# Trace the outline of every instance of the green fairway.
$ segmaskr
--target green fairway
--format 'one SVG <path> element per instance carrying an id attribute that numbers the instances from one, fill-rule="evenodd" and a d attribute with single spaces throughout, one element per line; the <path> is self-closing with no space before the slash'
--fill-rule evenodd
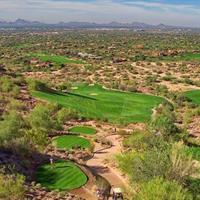
<path id="1" fill-rule="evenodd" d="M 200 61 L 200 53 L 185 53 L 180 55 L 174 56 L 169 56 L 163 57 L 163 60 L 170 61 Z"/>
<path id="2" fill-rule="evenodd" d="M 186 53 L 182 55 L 179 57 L 183 60 L 188 61 L 200 61 L 200 53 Z"/>
<path id="3" fill-rule="evenodd" d="M 90 143 L 87 139 L 81 137 L 69 135 L 70 136 L 61 136 L 54 138 L 52 142 L 54 146 L 55 146 L 59 149 L 69 150 L 75 148 L 79 147 L 83 149 L 90 147 L 91 144 Z"/>
<path id="4" fill-rule="evenodd" d="M 64 64 L 83 64 L 83 61 L 79 60 L 74 60 L 69 58 L 65 56 L 55 55 L 51 55 L 39 53 L 35 53 L 37 54 L 31 54 L 31 56 L 35 57 L 45 62 L 50 61 L 48 62 L 52 62 L 59 65 Z"/>
<path id="5" fill-rule="evenodd" d="M 40 166 L 37 170 L 36 175 L 36 179 L 38 183 L 50 190 L 59 190 L 61 191 L 66 190 L 70 190 L 78 188 L 84 185 L 87 181 L 87 177 L 82 171 L 82 170 L 73 163 L 69 161 L 57 161 L 59 162 L 55 162 L 53 166 L 49 164 L 47 164 Z"/>
<path id="6" fill-rule="evenodd" d="M 192 91 L 188 91 L 183 94 L 194 103 L 200 105 L 200 90 L 190 90 Z"/>
<path id="7" fill-rule="evenodd" d="M 139 93 L 123 92 L 105 89 L 98 85 L 89 85 L 83 84 L 78 86 L 73 92 L 64 93 L 50 92 L 36 91 L 32 92 L 33 96 L 55 103 L 55 102 L 65 107 L 68 107 L 75 110 L 79 112 L 80 115 L 89 119 L 97 119 L 106 120 L 110 122 L 116 123 L 120 123 L 143 122 L 149 120 L 152 113 L 152 109 L 164 101 L 166 101 L 163 98 Z"/>
<path id="8" fill-rule="evenodd" d="M 96 133 L 96 131 L 93 127 L 83 126 L 76 126 L 69 129 L 70 134 L 71 133 L 78 134 L 83 134 L 92 135 Z"/>

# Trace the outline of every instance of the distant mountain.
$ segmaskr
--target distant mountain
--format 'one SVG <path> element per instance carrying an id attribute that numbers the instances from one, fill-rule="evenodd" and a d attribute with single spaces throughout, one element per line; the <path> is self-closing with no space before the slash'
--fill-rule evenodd
<path id="1" fill-rule="evenodd" d="M 161 30 L 168 29 L 189 29 L 185 27 L 171 26 L 166 25 L 162 24 L 156 25 L 152 25 L 144 23 L 137 22 L 129 23 L 123 23 L 115 22 L 100 24 L 96 23 L 84 22 L 62 22 L 55 24 L 49 24 L 43 23 L 36 21 L 29 21 L 22 19 L 16 19 L 18 20 L 12 22 L 0 21 L 0 28 L 57 28 L 76 29 L 139 29 L 143 30 L 154 29 L 163 29 Z"/>
<path id="2" fill-rule="evenodd" d="M 42 27 L 44 24 L 45 26 L 45 24 L 35 21 L 33 21 L 33 22 L 22 19 L 17 19 L 16 21 L 12 22 L 0 21 L 0 28 L 24 28 L 28 27 L 26 28 L 31 27 Z"/>

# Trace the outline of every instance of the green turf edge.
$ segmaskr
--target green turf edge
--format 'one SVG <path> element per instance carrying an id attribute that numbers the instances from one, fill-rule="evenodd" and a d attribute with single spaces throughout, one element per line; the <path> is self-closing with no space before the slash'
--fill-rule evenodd
<path id="1" fill-rule="evenodd" d="M 83 172 L 81 168 L 74 163 L 70 161 L 66 161 L 60 160 L 61 161 L 56 161 L 54 164 L 54 166 L 50 166 L 52 165 L 46 163 L 46 164 L 39 166 L 36 171 L 36 182 L 40 184 L 49 190 L 68 191 L 75 189 L 77 189 L 83 186 L 87 183 L 88 179 L 87 175 Z M 59 165 L 59 163 L 62 167 L 62 164 L 67 164 L 68 167 L 74 167 L 72 168 L 73 173 L 71 175 L 69 172 L 69 177 L 72 178 L 79 178 L 79 183 L 76 179 L 73 183 L 71 180 L 71 186 L 69 181 L 67 184 L 67 182 L 65 183 L 62 181 L 67 181 L 68 179 L 61 180 L 66 176 L 63 176 L 63 174 L 57 174 L 58 175 L 58 180 L 55 182 L 54 182 L 56 185 L 50 185 L 50 181 L 52 181 L 54 176 L 56 175 L 56 173 L 54 171 L 52 174 L 48 174 L 57 166 L 55 165 Z M 46 174 L 45 173 L 45 168 L 47 169 Z M 77 172 L 77 174 L 74 173 Z M 61 171 L 61 166 L 60 169 Z M 43 178 L 40 177 L 42 176 Z"/>
<path id="2" fill-rule="evenodd" d="M 85 138 L 72 135 L 65 135 L 63 136 L 59 136 L 52 139 L 52 142 L 53 146 L 54 146 L 59 149 L 64 150 L 71 150 L 76 147 L 80 146 L 81 149 L 86 149 L 90 147 L 91 145 L 91 144 L 89 140 Z"/>
<path id="3" fill-rule="evenodd" d="M 71 133 L 80 134 L 92 135 L 96 134 L 97 130 L 90 126 L 75 126 L 69 129 L 70 134 Z"/>
<path id="4" fill-rule="evenodd" d="M 200 90 L 190 90 L 183 93 L 183 95 L 187 97 L 189 99 L 194 103 L 198 105 L 200 105 Z"/>
<path id="5" fill-rule="evenodd" d="M 78 111 L 80 117 L 83 117 L 88 119 L 99 120 L 103 121 L 106 120 L 111 123 L 116 124 L 126 124 L 138 122 L 147 122 L 150 118 L 152 111 L 150 111 L 150 109 L 152 110 L 156 105 L 152 106 L 151 105 L 147 111 L 147 115 L 137 114 L 139 115 L 136 114 L 130 118 L 129 116 L 120 117 L 120 115 L 118 118 L 111 116 L 112 117 L 106 116 L 108 117 L 102 116 L 98 116 L 98 114 L 90 113 L 80 108 L 79 109 L 80 105 L 79 103 L 77 108 L 73 106 L 69 105 L 65 105 L 63 101 L 63 96 L 70 95 L 68 96 L 80 94 L 80 89 L 82 90 L 83 96 L 87 89 L 91 90 L 91 88 L 93 88 L 86 84 L 82 84 L 79 88 L 78 93 L 74 93 L 64 94 L 60 92 L 57 92 L 57 95 L 62 95 L 61 100 L 57 99 L 59 98 L 53 94 L 40 91 L 32 91 L 31 94 L 36 98 L 45 100 L 51 102 L 56 102 L 65 107 L 74 107 L 72 108 Z M 106 89 L 99 85 L 95 85 L 93 89 L 101 90 L 102 93 L 102 91 L 108 93 L 109 91 L 113 94 L 114 93 L 129 95 L 138 96 L 138 97 L 142 96 L 146 96 L 149 100 L 152 96 L 152 101 L 154 101 L 154 105 L 156 100 L 158 105 L 168 100 L 165 99 L 165 98 L 157 96 L 147 94 L 139 93 L 126 92 Z M 80 99 L 76 100 L 80 102 Z M 140 112 L 144 112 L 144 110 Z"/>
<path id="6" fill-rule="evenodd" d="M 58 55 L 54 54 L 38 53 L 33 53 L 29 54 L 29 56 L 38 58 L 39 59 L 44 62 L 45 62 L 49 61 L 54 63 L 57 64 L 83 64 L 85 63 L 81 60 L 76 60 L 72 58 L 70 58 L 66 56 Z"/>

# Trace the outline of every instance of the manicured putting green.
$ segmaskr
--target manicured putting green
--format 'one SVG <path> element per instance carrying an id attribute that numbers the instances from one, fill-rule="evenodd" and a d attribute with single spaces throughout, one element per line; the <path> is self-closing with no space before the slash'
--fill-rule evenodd
<path id="1" fill-rule="evenodd" d="M 76 126 L 69 129 L 70 134 L 71 133 L 78 134 L 83 134 L 92 135 L 96 133 L 96 131 L 93 127 L 83 126 Z"/>
<path id="2" fill-rule="evenodd" d="M 78 188 L 86 184 L 87 180 L 87 176 L 83 173 L 81 169 L 72 162 L 68 161 L 59 161 L 54 163 L 54 165 L 46 164 L 41 166 L 37 169 L 36 176 L 37 182 L 41 184 L 44 188 L 45 187 L 50 190 L 58 190 L 62 191 L 66 190 L 70 190 Z"/>
<path id="3" fill-rule="evenodd" d="M 91 85 L 84 84 L 80 85 L 76 85 L 77 89 L 72 92 L 64 93 L 53 92 L 43 91 L 36 91 L 32 92 L 32 95 L 47 101 L 57 103 L 60 105 L 73 109 L 79 112 L 80 115 L 89 119 L 95 119 L 106 120 L 110 122 L 116 123 L 120 123 L 143 122 L 149 120 L 152 113 L 152 109 L 164 101 L 166 101 L 160 97 L 143 94 L 142 93 L 124 92 L 112 90 L 105 89 L 99 85 Z M 94 93 L 97 94 L 96 96 L 90 95 Z"/>
<path id="4" fill-rule="evenodd" d="M 188 91 L 183 94 L 194 103 L 198 105 L 200 105 L 200 90 L 190 90 L 192 91 Z"/>
<path id="5" fill-rule="evenodd" d="M 36 54 L 31 54 L 31 56 L 35 57 L 45 62 L 49 61 L 60 65 L 63 64 L 71 63 L 74 64 L 72 63 L 77 64 L 81 64 L 84 62 L 80 60 L 74 60 L 65 56 L 56 55 L 52 55 L 39 53 L 34 53 Z"/>
<path id="6" fill-rule="evenodd" d="M 53 139 L 52 144 L 58 148 L 58 149 L 69 150 L 74 148 L 78 148 L 79 147 L 83 149 L 90 147 L 91 144 L 90 144 L 89 140 L 86 139 L 81 137 L 69 135 L 70 136 L 60 136 Z"/>

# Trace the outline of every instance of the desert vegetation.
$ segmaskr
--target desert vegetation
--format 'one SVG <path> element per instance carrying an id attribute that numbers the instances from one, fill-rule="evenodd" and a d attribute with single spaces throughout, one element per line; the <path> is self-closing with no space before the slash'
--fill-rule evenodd
<path id="1" fill-rule="evenodd" d="M 198 200 L 200 196 L 200 89 L 200 49 L 199 45 L 200 39 L 198 32 L 142 31 L 124 30 L 49 30 L 18 30 L 0 31 L 0 106 L 0 199 L 14 200 L 29 199 L 35 200 L 44 199 L 80 199 L 95 200 L 98 188 L 104 196 L 110 197 L 114 189 L 121 188 L 125 200 Z"/>

